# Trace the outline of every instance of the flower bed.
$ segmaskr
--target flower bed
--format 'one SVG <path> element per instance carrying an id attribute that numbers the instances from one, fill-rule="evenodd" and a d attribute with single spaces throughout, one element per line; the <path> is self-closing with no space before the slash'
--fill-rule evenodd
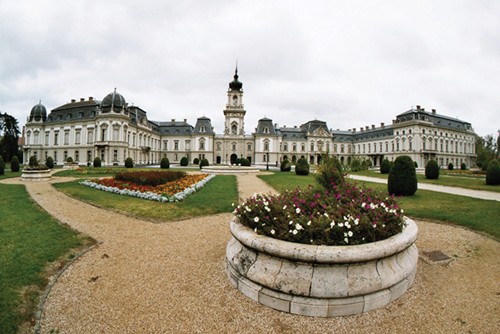
<path id="1" fill-rule="evenodd" d="M 215 176 L 214 175 L 200 174 L 193 175 L 187 175 L 177 180 L 154 186 L 139 185 L 129 181 L 123 181 L 112 178 L 106 178 L 82 181 L 80 184 L 101 190 L 111 192 L 117 194 L 124 195 L 163 202 L 175 202 L 180 201 L 189 195 L 195 192 L 202 187 Z"/>

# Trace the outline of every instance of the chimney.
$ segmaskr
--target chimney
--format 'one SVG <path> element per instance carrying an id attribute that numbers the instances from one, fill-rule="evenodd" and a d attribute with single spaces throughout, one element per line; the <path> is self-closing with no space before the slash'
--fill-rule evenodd
<path id="1" fill-rule="evenodd" d="M 171 122 L 174 123 L 175 121 L 175 119 L 171 119 Z"/>
<path id="2" fill-rule="evenodd" d="M 422 111 L 425 111 L 425 108 L 421 108 Z"/>
<path id="3" fill-rule="evenodd" d="M 75 99 L 71 99 L 71 103 L 75 103 L 77 101 Z"/>
<path id="4" fill-rule="evenodd" d="M 352 131 L 354 133 L 356 133 L 356 128 L 353 128 Z"/>
<path id="5" fill-rule="evenodd" d="M 187 123 L 187 119 L 184 119 L 184 123 L 186 124 Z"/>
<path id="6" fill-rule="evenodd" d="M 367 130 L 369 130 L 369 126 L 365 126 L 365 130 L 369 131 Z"/>
<path id="7" fill-rule="evenodd" d="M 371 124 L 373 125 L 371 125 L 372 129 L 375 129 L 375 125 Z"/>
<path id="8" fill-rule="evenodd" d="M 379 123 L 381 124 L 381 128 L 384 128 L 385 127 L 385 123 L 383 122 Z"/>
<path id="9" fill-rule="evenodd" d="M 89 101 L 93 101 L 93 97 L 91 96 L 87 99 L 89 99 Z"/>
<path id="10" fill-rule="evenodd" d="M 436 114 L 436 109 L 432 109 L 432 114 Z"/>
<path id="11" fill-rule="evenodd" d="M 86 100 L 84 98 L 80 98 L 80 102 L 84 102 Z"/>
<path id="12" fill-rule="evenodd" d="M 417 110 L 420 110 L 420 105 L 418 105 L 416 106 Z"/>

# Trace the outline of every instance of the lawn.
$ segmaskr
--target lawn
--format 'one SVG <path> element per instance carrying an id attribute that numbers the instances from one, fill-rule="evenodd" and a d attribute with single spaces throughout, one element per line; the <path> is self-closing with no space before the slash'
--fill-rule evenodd
<path id="1" fill-rule="evenodd" d="M 230 204 L 238 202 L 236 176 L 216 176 L 201 189 L 197 192 L 189 196 L 184 201 L 173 203 L 164 203 L 114 194 L 79 185 L 77 181 L 54 184 L 57 189 L 73 197 L 91 204 L 107 209 L 123 213 L 131 216 L 156 222 L 183 219 L 196 216 L 210 215 L 225 212 L 231 212 L 233 208 Z"/>
<path id="2" fill-rule="evenodd" d="M 422 183 L 426 183 L 454 187 L 458 187 L 470 189 L 496 192 L 500 192 L 500 186 L 496 186 L 486 185 L 484 176 L 471 176 L 451 175 L 446 172 L 448 171 L 441 171 L 440 174 L 439 179 L 435 180 L 429 180 L 425 178 L 425 175 L 421 174 L 417 174 L 417 178 L 418 182 Z M 356 172 L 350 174 L 356 175 L 360 175 L 365 176 L 374 177 L 387 180 L 389 174 L 381 174 L 379 171 L 365 170 L 364 171 Z"/>
<path id="3" fill-rule="evenodd" d="M 23 185 L 8 185 L 0 184 L 0 212 L 1 216 L 0 225 L 0 333 L 5 334 L 16 333 L 18 326 L 25 321 L 31 322 L 40 293 L 45 289 L 49 273 L 45 272 L 48 265 L 54 262 L 58 265 L 50 267 L 58 268 L 74 254 L 78 248 L 92 242 L 89 238 L 83 237 L 73 230 L 57 221 L 30 200 Z"/>
<path id="4" fill-rule="evenodd" d="M 418 190 L 414 196 L 399 198 L 398 202 L 405 211 L 405 214 L 411 217 L 445 222 L 463 226 L 478 231 L 487 233 L 497 239 L 500 239 L 500 226 L 497 219 L 500 215 L 500 204 L 496 201 L 490 201 L 466 197 L 423 190 Z M 315 186 L 314 178 L 310 175 L 306 177 L 302 176 L 297 176 L 292 173 L 282 173 L 279 172 L 268 175 L 264 175 L 258 176 L 279 191 L 293 188 L 297 186 L 304 187 L 311 185 Z M 387 186 L 384 184 L 356 181 L 356 184 L 365 185 L 379 191 L 385 195 L 387 194 Z"/>

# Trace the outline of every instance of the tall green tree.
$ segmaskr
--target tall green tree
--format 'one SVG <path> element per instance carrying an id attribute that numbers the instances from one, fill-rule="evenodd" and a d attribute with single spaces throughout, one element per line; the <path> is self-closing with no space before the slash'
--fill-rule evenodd
<path id="1" fill-rule="evenodd" d="M 476 141 L 476 165 L 485 171 L 487 168 L 487 166 L 490 161 L 498 157 L 498 137 L 495 142 L 493 135 L 488 135 L 484 137 L 477 136 Z"/>
<path id="2" fill-rule="evenodd" d="M 18 122 L 16 118 L 6 113 L 0 113 L 0 133 L 1 137 L 0 144 L 0 153 L 5 161 L 10 162 L 12 157 L 16 155 L 18 151 L 18 143 L 20 131 L 19 132 Z"/>

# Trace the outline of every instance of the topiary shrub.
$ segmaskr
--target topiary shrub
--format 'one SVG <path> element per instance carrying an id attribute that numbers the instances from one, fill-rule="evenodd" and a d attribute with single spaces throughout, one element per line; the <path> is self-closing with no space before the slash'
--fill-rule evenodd
<path id="1" fill-rule="evenodd" d="M 134 167 L 134 163 L 132 158 L 131 157 L 127 157 L 125 160 L 125 167 L 128 168 L 132 168 Z"/>
<path id="2" fill-rule="evenodd" d="M 461 170 L 466 170 L 467 168 L 465 163 L 461 163 Z"/>
<path id="3" fill-rule="evenodd" d="M 20 170 L 20 166 L 19 159 L 17 156 L 13 156 L 11 160 L 11 167 L 10 167 L 12 172 L 18 172 Z"/>
<path id="4" fill-rule="evenodd" d="M 310 168 L 309 164 L 305 158 L 299 158 L 297 162 L 295 168 L 296 175 L 309 175 L 310 169 Z"/>
<path id="5" fill-rule="evenodd" d="M 0 158 L 0 175 L 4 175 L 5 171 L 5 164 L 3 159 L 1 155 Z"/>
<path id="6" fill-rule="evenodd" d="M 161 169 L 169 169 L 170 167 L 170 163 L 168 158 L 166 157 L 165 157 L 161 159 L 160 166 Z"/>
<path id="7" fill-rule="evenodd" d="M 436 160 L 430 160 L 427 164 L 425 170 L 425 177 L 428 179 L 438 179 L 439 177 L 439 168 L 438 164 Z"/>
<path id="8" fill-rule="evenodd" d="M 93 161 L 93 167 L 97 168 L 101 167 L 101 159 L 99 157 L 95 157 L 95 159 Z"/>
<path id="9" fill-rule="evenodd" d="M 188 158 L 186 157 L 182 157 L 180 161 L 180 165 L 183 166 L 188 166 Z"/>
<path id="10" fill-rule="evenodd" d="M 30 167 L 34 167 L 38 166 L 38 161 L 36 157 L 37 156 L 31 156 L 29 160 L 29 165 Z"/>
<path id="11" fill-rule="evenodd" d="M 414 163 L 415 168 L 418 168 L 418 164 L 415 160 Z"/>
<path id="12" fill-rule="evenodd" d="M 383 174 L 388 174 L 390 171 L 391 167 L 391 163 L 388 159 L 384 159 L 381 164 L 380 169 L 380 173 Z"/>
<path id="13" fill-rule="evenodd" d="M 67 157 L 66 162 L 70 164 L 73 163 L 73 158 L 71 157 Z"/>
<path id="14" fill-rule="evenodd" d="M 48 156 L 45 163 L 47 167 L 51 169 L 54 168 L 54 161 L 52 157 L 50 156 Z"/>
<path id="15" fill-rule="evenodd" d="M 284 159 L 281 163 L 280 167 L 280 171 L 285 172 L 290 172 L 291 170 L 291 163 L 288 159 Z"/>
<path id="16" fill-rule="evenodd" d="M 242 158 L 241 161 L 241 166 L 247 166 L 247 167 L 251 165 L 250 160 L 245 158 Z"/>
<path id="17" fill-rule="evenodd" d="M 202 169 L 202 167 L 207 166 L 209 166 L 209 162 L 206 158 L 202 158 L 200 162 L 200 169 Z"/>
<path id="18" fill-rule="evenodd" d="M 194 158 L 193 163 L 194 165 L 198 165 L 200 162 L 199 158 Z"/>
<path id="19" fill-rule="evenodd" d="M 337 158 L 327 158 L 323 160 L 323 163 L 319 165 L 317 169 L 317 173 L 314 175 L 316 182 L 328 190 L 335 193 L 337 188 L 340 187 L 342 188 L 345 183 L 345 179 L 342 165 Z"/>
<path id="20" fill-rule="evenodd" d="M 389 174 L 388 181 L 388 192 L 393 195 L 400 196 L 410 196 L 414 194 L 417 190 L 417 179 L 416 172 L 414 164 L 412 160 L 409 156 L 401 156 L 396 159 L 392 168 Z"/>
<path id="21" fill-rule="evenodd" d="M 488 166 L 486 176 L 486 184 L 489 185 L 499 185 L 500 183 L 500 163 L 495 158 L 488 163 Z"/>
<path id="22" fill-rule="evenodd" d="M 448 165 L 448 170 L 453 170 L 454 168 L 453 162 L 452 164 L 451 161 Z"/>

